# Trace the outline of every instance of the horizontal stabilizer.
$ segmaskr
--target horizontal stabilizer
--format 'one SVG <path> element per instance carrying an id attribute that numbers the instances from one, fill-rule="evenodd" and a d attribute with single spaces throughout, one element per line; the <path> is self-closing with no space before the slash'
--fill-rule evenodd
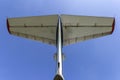
<path id="1" fill-rule="evenodd" d="M 84 16 L 66 15 L 61 15 L 60 18 L 61 18 L 63 33 L 63 43 L 64 47 L 66 45 L 72 44 L 78 42 L 87 40 L 104 36 L 111 34 L 114 30 L 115 20 L 113 17 L 102 17 L 88 16 Z M 46 43 L 54 45 L 56 45 L 56 31 L 58 20 L 59 15 L 49 15 L 47 16 L 38 16 L 18 18 L 8 18 L 7 20 L 7 24 L 9 33 L 14 35 L 23 37 L 31 39 L 40 41 Z"/>

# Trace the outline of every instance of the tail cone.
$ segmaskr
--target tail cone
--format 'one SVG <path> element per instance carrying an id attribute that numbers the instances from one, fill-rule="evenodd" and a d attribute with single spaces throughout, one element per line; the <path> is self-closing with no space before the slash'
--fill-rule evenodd
<path id="1" fill-rule="evenodd" d="M 64 80 L 62 76 L 58 74 L 54 77 L 54 80 Z"/>

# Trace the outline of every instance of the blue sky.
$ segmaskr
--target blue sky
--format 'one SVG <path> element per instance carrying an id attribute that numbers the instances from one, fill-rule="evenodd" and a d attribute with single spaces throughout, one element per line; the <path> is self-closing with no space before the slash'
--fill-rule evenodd
<path id="1" fill-rule="evenodd" d="M 65 80 L 120 80 L 120 26 L 120 4 L 119 6 L 120 1 L 118 0 L 54 0 L 56 1 L 50 0 L 0 0 L 0 80 L 52 80 L 56 72 L 56 63 L 53 58 L 53 55 L 56 51 L 56 47 L 39 42 L 23 38 L 10 35 L 7 30 L 6 23 L 6 19 L 9 17 L 16 17 L 31 16 L 35 16 L 53 14 L 66 14 L 81 15 L 94 16 L 98 16 L 115 17 L 116 21 L 115 26 L 115 30 L 112 35 L 111 35 L 104 37 L 86 41 L 64 47 L 63 50 L 66 56 L 66 58 L 63 64 L 63 74 L 65 78 Z"/>

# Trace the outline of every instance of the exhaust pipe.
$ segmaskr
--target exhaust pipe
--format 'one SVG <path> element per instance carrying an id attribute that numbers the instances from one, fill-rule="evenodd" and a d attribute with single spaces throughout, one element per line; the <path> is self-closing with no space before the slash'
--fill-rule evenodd
<path id="1" fill-rule="evenodd" d="M 58 74 L 54 77 L 54 80 L 64 80 L 63 76 Z"/>

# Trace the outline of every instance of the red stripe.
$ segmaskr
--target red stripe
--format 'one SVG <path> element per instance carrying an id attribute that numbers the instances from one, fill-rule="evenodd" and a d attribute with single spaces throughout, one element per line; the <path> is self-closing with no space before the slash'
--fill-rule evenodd
<path id="1" fill-rule="evenodd" d="M 10 27 L 8 19 L 7 20 L 7 29 L 10 34 L 11 34 Z"/>
<path id="2" fill-rule="evenodd" d="M 115 18 L 114 18 L 112 26 L 112 29 L 111 34 L 112 34 L 115 28 Z"/>

